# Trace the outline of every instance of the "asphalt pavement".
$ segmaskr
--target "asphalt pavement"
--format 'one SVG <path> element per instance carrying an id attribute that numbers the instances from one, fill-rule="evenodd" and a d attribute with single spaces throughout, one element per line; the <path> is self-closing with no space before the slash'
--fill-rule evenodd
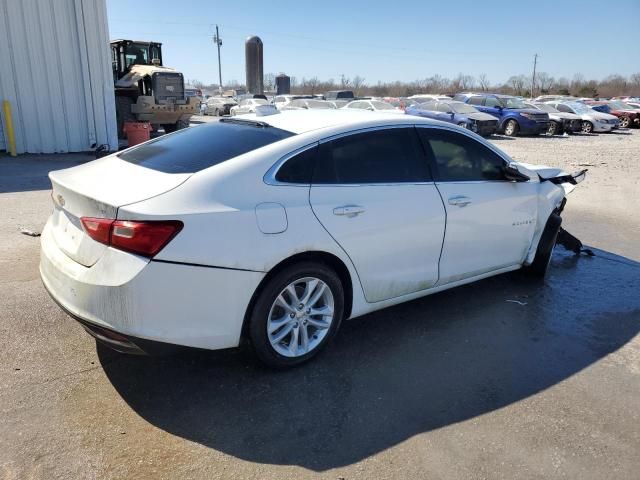
<path id="1" fill-rule="evenodd" d="M 574 210 L 568 202 L 564 226 L 577 225 L 583 243 L 596 247 L 594 258 L 555 249 L 548 278 L 538 283 L 514 272 L 420 299 L 346 322 L 332 346 L 312 363 L 289 371 L 275 373 L 260 366 L 248 351 L 238 350 L 215 352 L 191 351 L 164 358 L 125 356 L 100 347 L 49 299 L 38 277 L 39 238 L 20 234 L 21 227 L 38 233 L 52 208 L 46 172 L 90 160 L 82 155 L 0 157 L 0 404 L 0 479 L 42 478 L 159 479 L 219 478 L 440 479 L 517 479 L 522 478 L 637 479 L 640 471 L 640 258 L 637 213 L 611 230 L 606 211 L 589 212 L 590 197 L 582 198 Z M 622 172 L 613 169 L 602 174 L 602 189 Z M 626 194 L 637 196 L 637 173 Z M 640 132 L 634 132 L 631 147 L 640 145 Z"/>

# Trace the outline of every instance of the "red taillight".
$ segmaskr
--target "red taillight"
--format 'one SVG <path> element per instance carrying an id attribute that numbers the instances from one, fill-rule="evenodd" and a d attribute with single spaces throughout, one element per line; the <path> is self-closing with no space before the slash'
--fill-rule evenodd
<path id="1" fill-rule="evenodd" d="M 104 244 L 109 245 L 110 240 L 111 226 L 115 220 L 111 219 L 88 217 L 82 217 L 81 221 L 86 232 L 94 240 Z"/>
<path id="2" fill-rule="evenodd" d="M 88 235 L 95 240 L 101 243 L 123 250 L 148 257 L 152 257 L 159 253 L 182 228 L 184 223 L 177 221 L 133 221 L 117 220 L 87 217 L 82 217 L 81 221 Z"/>

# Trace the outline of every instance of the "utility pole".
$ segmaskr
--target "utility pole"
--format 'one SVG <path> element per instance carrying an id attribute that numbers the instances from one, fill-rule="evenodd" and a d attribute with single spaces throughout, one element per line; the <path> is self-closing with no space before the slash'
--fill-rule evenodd
<path id="1" fill-rule="evenodd" d="M 216 23 L 216 33 L 213 38 L 214 43 L 217 45 L 218 60 L 219 74 L 219 92 L 221 96 L 222 94 L 222 84 L 221 65 L 220 48 L 222 45 L 222 41 L 220 38 L 219 33 L 218 26 Z"/>
<path id="2" fill-rule="evenodd" d="M 533 72 L 532 76 L 531 89 L 531 97 L 533 100 L 534 96 L 535 82 L 535 78 L 537 62 L 538 55 L 537 52 L 534 56 Z"/>

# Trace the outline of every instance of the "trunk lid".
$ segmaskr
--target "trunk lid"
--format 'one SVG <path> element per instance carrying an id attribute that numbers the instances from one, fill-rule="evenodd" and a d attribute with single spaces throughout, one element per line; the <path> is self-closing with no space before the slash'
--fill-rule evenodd
<path id="1" fill-rule="evenodd" d="M 94 240 L 86 234 L 81 223 L 81 217 L 116 218 L 120 206 L 145 200 L 175 188 L 186 180 L 191 174 L 168 174 L 129 163 L 113 155 L 85 164 L 67 169 L 50 172 L 49 177 L 52 184 L 52 198 L 55 206 L 50 222 L 54 240 L 59 248 L 69 257 L 84 266 L 89 267 L 96 263 L 108 247 Z"/>

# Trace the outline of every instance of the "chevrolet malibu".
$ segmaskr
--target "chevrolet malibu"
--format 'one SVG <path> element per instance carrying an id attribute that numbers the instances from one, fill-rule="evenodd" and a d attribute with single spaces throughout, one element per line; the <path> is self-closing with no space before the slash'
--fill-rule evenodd
<path id="1" fill-rule="evenodd" d="M 272 367 L 291 367 L 312 358 L 335 336 L 343 320 L 483 278 L 522 268 L 540 277 L 545 274 L 560 225 L 566 195 L 585 174 L 568 175 L 557 169 L 518 163 L 474 133 L 457 126 L 417 117 L 352 111 L 320 110 L 278 112 L 260 109 L 256 114 L 228 118 L 170 134 L 87 164 L 51 173 L 53 212 L 42 233 L 40 270 L 43 283 L 55 301 L 93 336 L 120 352 L 147 353 L 175 345 L 213 349 L 235 347 L 246 340 L 261 360 Z"/>

